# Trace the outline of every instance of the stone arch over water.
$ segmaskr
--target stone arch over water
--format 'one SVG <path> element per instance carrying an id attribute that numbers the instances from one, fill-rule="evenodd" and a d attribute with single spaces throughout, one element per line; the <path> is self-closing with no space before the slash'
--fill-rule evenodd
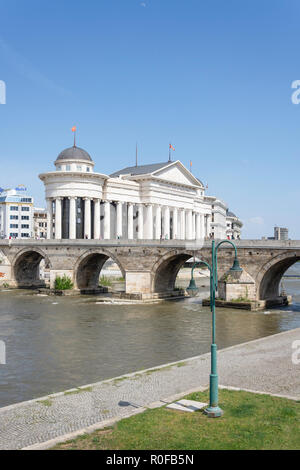
<path id="1" fill-rule="evenodd" d="M 281 280 L 285 272 L 294 264 L 300 260 L 300 251 L 296 251 L 283 253 L 277 256 L 264 265 L 259 272 L 257 276 L 256 281 L 258 288 L 257 290 L 259 294 L 259 300 L 263 300 L 275 298 L 280 295 L 279 289 Z"/>
<path id="2" fill-rule="evenodd" d="M 43 251 L 38 248 L 29 248 L 23 250 L 16 255 L 12 262 L 12 267 L 13 277 L 17 287 L 37 287 L 46 285 L 40 278 L 40 264 L 43 258 L 45 261 L 45 268 L 51 268 L 51 263 L 47 255 Z"/>
<path id="3" fill-rule="evenodd" d="M 161 292 L 174 291 L 176 279 L 179 271 L 187 260 L 195 256 L 199 259 L 199 252 L 195 253 L 193 250 L 189 250 L 182 252 L 175 250 L 165 255 L 157 262 L 155 264 L 152 269 L 152 292 L 159 293 Z M 201 259 L 206 260 L 205 258 L 201 257 Z"/>
<path id="4" fill-rule="evenodd" d="M 89 250 L 86 252 L 78 259 L 74 269 L 75 273 L 76 287 L 81 290 L 82 289 L 97 289 L 99 286 L 99 279 L 100 273 L 103 267 L 107 260 L 111 258 L 118 266 L 121 272 L 123 277 L 125 277 L 125 271 L 123 267 L 119 261 L 112 253 L 107 250 L 102 249 L 100 250 Z"/>

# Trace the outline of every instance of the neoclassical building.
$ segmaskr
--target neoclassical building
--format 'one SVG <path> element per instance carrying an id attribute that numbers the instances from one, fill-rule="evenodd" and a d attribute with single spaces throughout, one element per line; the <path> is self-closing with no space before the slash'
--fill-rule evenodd
<path id="1" fill-rule="evenodd" d="M 202 182 L 197 178 L 179 161 L 173 161 L 128 167 L 108 175 L 94 172 L 94 163 L 90 155 L 83 149 L 74 146 L 61 152 L 56 159 L 54 171 L 39 175 L 45 186 L 48 217 L 48 238 L 63 239 L 158 239 L 177 239 L 192 240 L 208 237 L 227 238 L 227 204 L 215 197 L 205 195 L 205 188 Z"/>

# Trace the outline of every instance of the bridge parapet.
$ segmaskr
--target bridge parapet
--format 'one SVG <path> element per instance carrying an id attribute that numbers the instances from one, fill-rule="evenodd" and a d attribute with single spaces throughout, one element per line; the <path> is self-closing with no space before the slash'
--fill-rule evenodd
<path id="1" fill-rule="evenodd" d="M 152 294 L 157 292 L 170 291 L 174 288 L 177 273 L 186 260 L 193 256 L 210 262 L 211 254 L 211 240 L 186 242 L 179 240 L 73 240 L 0 240 L 0 285 L 6 283 L 14 286 L 27 285 L 34 282 L 36 276 L 38 264 L 43 257 L 50 272 L 52 286 L 57 275 L 67 274 L 73 281 L 76 288 L 90 287 L 97 282 L 97 277 L 103 264 L 108 258 L 112 258 L 119 266 L 126 280 L 126 293 Z M 281 241 L 271 240 L 235 240 L 241 266 L 251 277 L 254 281 L 257 300 L 274 297 L 278 295 L 280 280 L 286 269 L 300 259 L 300 241 L 296 240 Z M 234 258 L 234 250 L 228 245 L 222 245 L 218 254 L 218 274 L 220 279 L 231 266 Z"/>

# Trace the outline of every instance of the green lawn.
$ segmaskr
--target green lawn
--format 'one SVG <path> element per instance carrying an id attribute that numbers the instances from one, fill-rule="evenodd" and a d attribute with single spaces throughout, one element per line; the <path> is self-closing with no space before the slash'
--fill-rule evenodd
<path id="1" fill-rule="evenodd" d="M 245 392 L 220 390 L 219 403 L 224 412 L 224 416 L 216 419 L 208 418 L 202 412 L 186 413 L 163 408 L 153 409 L 120 421 L 115 426 L 84 435 L 71 441 L 57 445 L 54 449 L 85 450 L 147 450 L 185 450 L 208 449 L 300 449 L 300 403 L 290 400 Z M 192 394 L 185 398 L 208 402 L 208 392 L 201 392 Z"/>

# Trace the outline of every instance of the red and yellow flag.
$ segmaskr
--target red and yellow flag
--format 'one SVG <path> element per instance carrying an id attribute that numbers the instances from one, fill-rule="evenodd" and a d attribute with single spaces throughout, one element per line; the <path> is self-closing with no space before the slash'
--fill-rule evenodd
<path id="1" fill-rule="evenodd" d="M 73 131 L 71 132 L 76 132 L 76 126 L 73 126 L 71 130 Z"/>
<path id="2" fill-rule="evenodd" d="M 170 143 L 169 145 L 169 149 L 173 149 L 171 150 L 175 151 L 175 149 Z"/>

